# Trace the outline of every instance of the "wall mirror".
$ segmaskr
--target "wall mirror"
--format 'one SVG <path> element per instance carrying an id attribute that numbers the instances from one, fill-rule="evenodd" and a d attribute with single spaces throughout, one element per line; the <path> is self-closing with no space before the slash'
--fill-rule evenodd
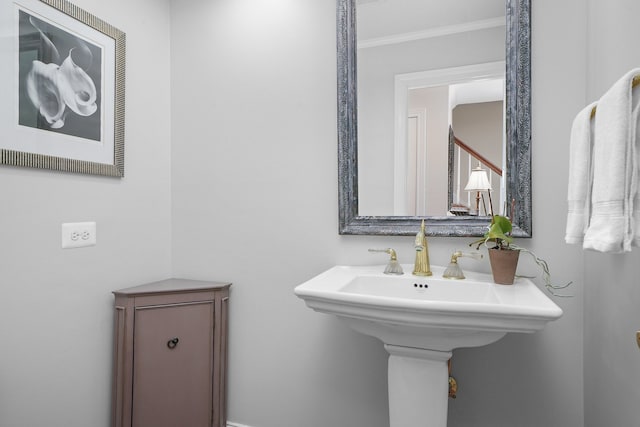
<path id="1" fill-rule="evenodd" d="M 530 0 L 337 0 L 338 141 L 339 148 L 339 234 L 392 235 L 412 235 L 418 231 L 420 220 L 425 219 L 429 236 L 479 236 L 485 232 L 490 219 L 481 206 L 487 203 L 483 193 L 482 202 L 476 199 L 477 193 L 463 190 L 472 170 L 480 165 L 490 176 L 494 213 L 512 214 L 515 237 L 531 237 L 530 56 Z M 492 129 L 485 139 L 494 141 L 495 148 L 472 149 L 488 126 Z M 483 158 L 468 157 L 459 142 Z M 501 173 L 492 174 L 490 164 Z M 434 108 L 436 98 L 444 101 Z"/>

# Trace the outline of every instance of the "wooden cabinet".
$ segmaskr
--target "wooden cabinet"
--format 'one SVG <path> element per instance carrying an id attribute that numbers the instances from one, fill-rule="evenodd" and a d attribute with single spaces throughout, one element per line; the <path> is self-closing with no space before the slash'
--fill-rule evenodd
<path id="1" fill-rule="evenodd" d="M 115 291 L 114 372 L 112 399 L 112 427 L 226 427 L 226 381 L 227 315 L 230 284 L 180 279 L 169 279 L 134 287 Z"/>

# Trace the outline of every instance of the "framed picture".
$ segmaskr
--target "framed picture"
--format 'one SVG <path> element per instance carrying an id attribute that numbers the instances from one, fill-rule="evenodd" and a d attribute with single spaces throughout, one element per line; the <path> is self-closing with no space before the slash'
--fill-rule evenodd
<path id="1" fill-rule="evenodd" d="M 126 37 L 123 32 L 65 0 L 14 0 L 0 2 L 0 28 L 3 33 L 0 39 L 0 96 L 0 164 L 39 168 L 70 172 L 124 177 L 125 56 Z"/>

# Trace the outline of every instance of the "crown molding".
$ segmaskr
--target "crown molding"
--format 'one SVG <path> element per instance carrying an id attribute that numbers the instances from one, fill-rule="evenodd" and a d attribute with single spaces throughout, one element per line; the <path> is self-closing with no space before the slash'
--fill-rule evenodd
<path id="1" fill-rule="evenodd" d="M 489 19 L 472 21 L 461 24 L 457 24 L 438 27 L 428 29 L 414 32 L 396 34 L 389 36 L 368 39 L 358 41 L 358 49 L 362 49 L 395 44 L 456 34 L 506 26 L 506 21 L 504 16 Z"/>

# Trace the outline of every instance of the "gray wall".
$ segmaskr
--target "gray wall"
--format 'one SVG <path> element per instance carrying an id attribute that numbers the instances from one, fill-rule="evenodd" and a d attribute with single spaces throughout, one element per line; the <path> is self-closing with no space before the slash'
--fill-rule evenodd
<path id="1" fill-rule="evenodd" d="M 494 101 L 479 103 L 458 105 L 453 110 L 453 114 L 452 125 L 457 137 L 480 153 L 495 165 L 500 168 L 502 167 L 502 143 L 504 130 L 503 129 L 503 105 L 502 101 Z"/>
<path id="2" fill-rule="evenodd" d="M 586 3 L 581 0 L 562 2 L 537 0 L 532 2 L 532 133 L 533 221 L 533 238 L 529 240 L 520 239 L 518 243 L 525 245 L 549 261 L 553 279 L 558 283 L 575 282 L 571 289 L 574 298 L 554 300 L 564 309 L 564 316 L 535 335 L 510 335 L 493 345 L 477 349 L 462 349 L 454 352 L 454 369 L 464 391 L 450 405 L 450 426 L 465 426 L 500 427 L 583 426 L 582 333 L 583 262 L 581 248 L 564 244 L 564 229 L 566 213 L 566 196 L 569 130 L 575 113 L 584 106 L 586 46 Z M 518 270 L 523 274 L 538 274 L 537 268 L 521 265 Z"/>
<path id="3" fill-rule="evenodd" d="M 638 424 L 637 407 L 640 397 L 640 372 L 638 368 L 640 353 L 635 342 L 635 333 L 640 327 L 640 311 L 637 306 L 640 299 L 639 275 L 640 251 L 636 248 L 632 253 L 621 255 L 602 254 L 593 252 L 585 253 L 585 375 L 585 427 L 596 427 L 604 425 L 622 426 Z M 589 49 L 587 73 L 588 81 L 587 100 L 597 100 L 617 80 L 629 70 L 640 66 L 640 53 L 637 47 L 640 31 L 635 19 L 640 13 L 640 3 L 630 0 L 613 0 L 605 5 L 600 1 L 589 0 Z"/>
<path id="4" fill-rule="evenodd" d="M 167 1 L 147 0 L 127 1 L 73 0 L 77 4 L 127 33 L 127 66 L 125 178 L 119 179 L 77 175 L 22 168 L 0 167 L 0 187 L 2 194 L 0 210 L 0 284 L 2 307 L 0 314 L 0 425 L 4 427 L 105 427 L 109 425 L 111 392 L 113 309 L 112 290 L 164 278 L 171 274 L 170 124 L 169 73 L 169 6 Z M 61 222 L 97 221 L 97 247 L 61 250 Z"/>
<path id="5" fill-rule="evenodd" d="M 174 271 L 177 275 L 233 281 L 231 316 L 229 415 L 233 421 L 255 427 L 387 427 L 386 355 L 378 341 L 351 331 L 331 317 L 312 312 L 293 296 L 293 287 L 334 264 L 383 263 L 381 257 L 367 253 L 369 247 L 396 247 L 402 262 L 413 262 L 412 238 L 337 236 L 335 86 L 335 0 L 304 0 L 270 3 L 270 9 L 247 0 L 180 0 L 172 10 L 172 115 L 173 225 Z M 564 237 L 569 131 L 573 116 L 585 102 L 586 16 L 584 1 L 535 0 L 533 7 L 533 113 L 534 239 L 520 241 L 548 259 L 557 282 L 575 281 L 573 299 L 557 299 L 566 315 L 535 335 L 510 335 L 492 346 L 454 351 L 454 370 L 461 386 L 459 397 L 450 404 L 450 426 L 578 427 L 583 425 L 582 340 L 582 251 L 564 244 Z M 466 249 L 469 239 L 430 239 L 432 263 L 445 265 L 453 249 Z M 489 270 L 486 261 L 467 260 L 462 268 Z M 521 264 L 521 273 L 537 274 L 537 269 L 526 257 Z"/>
<path id="6" fill-rule="evenodd" d="M 335 86 L 335 20 L 333 0 L 258 2 L 247 0 L 182 0 L 172 3 L 170 29 L 168 2 L 75 0 L 78 4 L 127 32 L 127 177 L 119 180 L 1 167 L 0 176 L 4 202 L 0 206 L 0 276 L 4 298 L 1 312 L 0 425 L 10 427 L 54 426 L 58 427 L 109 426 L 112 315 L 110 290 L 174 275 L 195 278 L 233 281 L 231 314 L 229 419 L 254 427 L 387 427 L 386 355 L 379 342 L 349 330 L 332 318 L 312 312 L 291 294 L 296 285 L 334 264 L 383 262 L 366 248 L 394 246 L 403 262 L 412 262 L 412 239 L 337 235 Z M 458 399 L 450 403 L 450 426 L 508 427 L 632 425 L 631 410 L 635 407 L 633 330 L 632 283 L 638 255 L 616 256 L 583 253 L 580 248 L 563 244 L 569 131 L 574 114 L 591 98 L 597 97 L 633 63 L 634 26 L 626 21 L 639 14 L 635 2 L 618 0 L 606 7 L 593 0 L 533 1 L 533 155 L 534 239 L 519 241 L 548 259 L 556 282 L 574 281 L 574 299 L 556 299 L 566 315 L 535 335 L 511 335 L 488 347 L 454 351 L 454 372 L 461 386 Z M 97 220 L 98 247 L 65 251 L 60 250 L 60 222 Z M 445 264 L 452 250 L 467 248 L 468 239 L 430 239 L 432 263 Z M 468 260 L 462 267 L 487 271 L 487 262 Z M 538 272 L 530 261 L 522 262 L 522 274 Z M 583 288 L 586 292 L 585 341 L 583 354 Z"/>
<path id="7" fill-rule="evenodd" d="M 503 110 L 504 106 L 502 101 L 458 105 L 452 111 L 452 125 L 456 137 L 485 157 L 494 165 L 502 169 L 504 130 Z M 478 161 L 465 151 L 460 149 L 459 161 L 461 174 L 460 179 L 460 189 L 459 196 L 456 192 L 458 175 L 454 173 L 453 198 L 454 203 L 459 202 L 475 209 L 475 198 L 478 193 L 463 190 L 468 180 L 468 164 L 472 168 L 478 167 Z M 492 181 L 492 206 L 495 214 L 504 214 L 504 205 L 501 201 L 502 197 L 501 189 L 502 181 L 501 177 L 487 167 L 483 165 Z M 491 206 L 486 199 L 484 204 L 480 204 L 481 211 L 491 212 Z M 457 149 L 455 149 L 454 169 L 458 165 Z"/>

